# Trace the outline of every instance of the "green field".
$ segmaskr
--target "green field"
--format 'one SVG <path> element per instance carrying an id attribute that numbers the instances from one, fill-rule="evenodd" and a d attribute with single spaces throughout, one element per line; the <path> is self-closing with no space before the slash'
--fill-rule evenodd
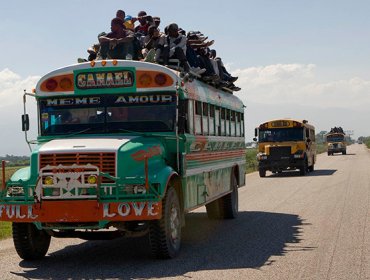
<path id="1" fill-rule="evenodd" d="M 11 230 L 11 223 L 9 222 L 1 222 L 0 220 L 0 239 L 2 239 L 10 237 L 12 233 Z M 22 168 L 17 166 L 18 167 L 7 167 L 6 170 L 5 175 L 7 181 L 11 176 L 17 169 Z M 2 172 L 0 169 L 0 188 L 2 188 Z"/>
<path id="2" fill-rule="evenodd" d="M 370 149 L 370 137 L 366 137 L 364 140 L 365 145 Z"/>
<path id="3" fill-rule="evenodd" d="M 246 149 L 246 163 L 247 167 L 246 168 L 246 172 L 247 174 L 253 172 L 257 171 L 258 167 L 258 163 L 256 158 L 257 152 L 257 148 Z"/>

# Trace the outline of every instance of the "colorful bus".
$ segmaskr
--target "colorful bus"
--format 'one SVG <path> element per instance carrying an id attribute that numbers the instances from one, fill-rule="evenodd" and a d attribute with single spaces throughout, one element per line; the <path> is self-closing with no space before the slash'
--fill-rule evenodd
<path id="1" fill-rule="evenodd" d="M 327 147 L 327 152 L 328 156 L 333 155 L 336 153 L 342 153 L 342 155 L 346 155 L 347 147 L 347 142 L 346 135 L 343 130 L 333 131 L 334 130 L 331 131 L 325 135 Z"/>
<path id="2" fill-rule="evenodd" d="M 38 106 L 38 127 L 39 133 L 30 157 L 30 166 L 15 173 L 0 192 L 0 220 L 13 222 L 13 236 L 15 248 L 22 259 L 36 259 L 44 257 L 48 250 L 51 237 L 74 237 L 86 239 L 107 239 L 148 234 L 153 254 L 160 258 L 173 258 L 179 253 L 181 242 L 181 230 L 185 223 L 184 214 L 205 205 L 209 217 L 215 219 L 235 218 L 238 213 L 238 187 L 245 185 L 245 168 L 244 107 L 239 98 L 195 79 L 181 78 L 180 73 L 160 65 L 145 62 L 118 60 L 105 60 L 78 64 L 59 69 L 48 74 L 39 81 L 33 94 L 25 92 L 25 98 L 30 95 L 36 98 Z M 29 116 L 25 113 L 22 117 L 23 131 L 29 130 Z"/>
<path id="3" fill-rule="evenodd" d="M 314 171 L 314 167 L 316 160 L 316 153 L 315 130 L 314 126 L 310 125 L 307 120 L 279 119 L 269 121 L 262 124 L 255 130 L 255 137 L 258 136 L 258 152 L 257 156 L 259 173 L 260 177 L 266 177 L 266 171 L 272 171 L 272 173 L 280 173 L 286 170 L 300 169 L 300 174 L 304 176 L 309 171 Z M 253 139 L 257 142 L 257 138 Z"/>

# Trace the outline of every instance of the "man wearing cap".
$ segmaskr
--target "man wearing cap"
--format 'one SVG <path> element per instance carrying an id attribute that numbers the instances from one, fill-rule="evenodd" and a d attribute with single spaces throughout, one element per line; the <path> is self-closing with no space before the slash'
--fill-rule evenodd
<path id="1" fill-rule="evenodd" d="M 139 25 L 135 27 L 135 33 L 140 33 L 144 36 L 146 36 L 148 32 L 148 29 L 150 25 L 147 20 L 147 13 L 145 11 L 141 11 L 138 13 L 138 17 Z"/>

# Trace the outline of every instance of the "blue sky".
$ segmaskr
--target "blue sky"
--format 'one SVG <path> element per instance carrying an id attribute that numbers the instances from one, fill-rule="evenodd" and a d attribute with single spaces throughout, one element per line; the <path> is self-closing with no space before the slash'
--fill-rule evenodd
<path id="1" fill-rule="evenodd" d="M 22 86 L 32 88 L 39 77 L 57 68 L 74 63 L 78 57 L 87 57 L 86 48 L 96 41 L 96 35 L 102 31 L 109 31 L 110 23 L 117 9 L 124 9 L 126 14 L 135 15 L 142 9 L 154 16 L 160 16 L 162 29 L 167 23 L 176 22 L 186 30 L 200 30 L 216 42 L 214 46 L 230 70 L 240 78 L 236 84 L 244 89 L 238 95 L 247 104 L 247 137 L 251 139 L 253 127 L 270 118 L 288 116 L 312 120 L 318 130 L 326 130 L 335 125 L 343 125 L 347 129 L 354 129 L 357 136 L 370 134 L 366 116 L 370 103 L 370 19 L 369 15 L 370 1 L 302 1 L 297 0 L 213 1 L 119 1 L 74 0 L 56 1 L 40 0 L 36 1 L 15 0 L 2 2 L 0 13 L 1 50 L 0 55 L 0 97 L 8 101 L 0 105 L 0 129 L 15 141 L 4 141 L 0 147 L 0 155 L 7 153 L 22 154 L 27 152 L 18 123 L 22 104 L 20 98 Z"/>

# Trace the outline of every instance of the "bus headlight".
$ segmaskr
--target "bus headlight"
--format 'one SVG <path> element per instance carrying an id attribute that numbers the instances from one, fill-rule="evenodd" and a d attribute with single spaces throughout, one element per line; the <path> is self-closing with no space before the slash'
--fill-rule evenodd
<path id="1" fill-rule="evenodd" d="M 97 184 L 98 178 L 97 180 L 97 176 L 93 175 L 91 175 L 87 178 L 87 182 L 90 184 Z"/>
<path id="2" fill-rule="evenodd" d="M 258 153 L 260 154 L 257 154 L 257 160 L 259 161 L 263 160 L 267 160 L 267 158 L 268 158 L 266 154 L 262 153 Z"/>
<path id="3" fill-rule="evenodd" d="M 134 194 L 144 194 L 146 193 L 146 189 L 144 185 L 136 185 L 133 190 L 134 192 Z"/>
<path id="4" fill-rule="evenodd" d="M 24 188 L 21 186 L 10 186 L 9 188 L 8 186 L 7 192 L 7 196 L 24 196 Z"/>
<path id="5" fill-rule="evenodd" d="M 299 159 L 304 158 L 304 154 L 294 154 L 294 158 L 297 159 Z"/>
<path id="6" fill-rule="evenodd" d="M 46 177 L 45 177 L 43 181 L 44 185 L 48 185 L 49 186 L 54 184 L 54 181 L 52 176 L 48 176 Z"/>

